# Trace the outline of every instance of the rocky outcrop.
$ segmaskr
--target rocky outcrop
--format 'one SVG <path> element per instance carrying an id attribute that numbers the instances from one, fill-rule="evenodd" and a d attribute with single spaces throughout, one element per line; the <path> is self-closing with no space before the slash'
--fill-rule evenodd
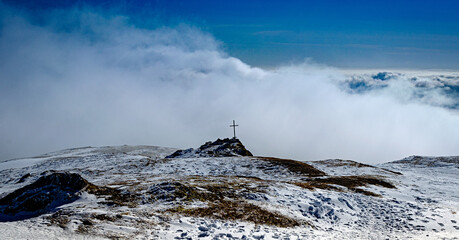
<path id="1" fill-rule="evenodd" d="M 192 148 L 184 150 L 179 150 L 168 156 L 165 158 L 180 158 L 203 157 L 220 157 L 243 156 L 253 156 L 251 152 L 246 149 L 239 139 L 235 138 L 227 138 L 223 139 L 218 139 L 213 142 L 209 141 L 204 144 L 197 149 Z"/>
<path id="2" fill-rule="evenodd" d="M 18 220 L 40 215 L 40 214 L 51 211 L 57 207 L 74 201 L 79 198 L 79 192 L 88 186 L 89 184 L 86 180 L 76 173 L 58 172 L 54 172 L 40 177 L 38 180 L 28 185 L 16 190 L 0 199 L 0 221 L 5 221 Z"/>

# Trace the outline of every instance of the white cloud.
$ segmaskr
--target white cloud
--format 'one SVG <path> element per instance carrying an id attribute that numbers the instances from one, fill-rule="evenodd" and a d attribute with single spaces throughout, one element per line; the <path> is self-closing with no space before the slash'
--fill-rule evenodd
<path id="1" fill-rule="evenodd" d="M 173 28 L 141 29 L 132 26 L 122 17 L 105 17 L 88 11 L 74 10 L 70 14 L 56 13 L 55 17 L 66 24 L 54 22 L 35 26 L 23 18 L 3 12 L 0 44 L 0 159 L 27 156 L 70 147 L 93 145 L 146 144 L 185 148 L 198 146 L 204 142 L 219 137 L 231 137 L 230 123 L 234 118 L 239 124 L 238 135 L 248 148 L 258 155 L 286 157 L 308 160 L 331 158 L 355 159 L 364 162 L 379 162 L 393 160 L 412 154 L 443 155 L 458 154 L 459 134 L 459 117 L 455 112 L 413 101 L 401 101 L 389 87 L 384 91 L 361 94 L 349 94 L 336 83 L 346 80 L 346 75 L 335 69 L 308 62 L 265 70 L 247 65 L 220 50 L 220 43 L 207 34 L 195 28 L 184 25 Z M 71 26 L 64 31 L 65 24 Z"/>

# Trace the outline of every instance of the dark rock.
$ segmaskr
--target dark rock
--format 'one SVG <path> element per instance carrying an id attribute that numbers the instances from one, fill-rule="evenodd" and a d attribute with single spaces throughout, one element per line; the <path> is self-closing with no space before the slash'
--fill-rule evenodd
<path id="1" fill-rule="evenodd" d="M 167 158 L 180 158 L 180 156 L 184 156 L 189 154 L 193 154 L 193 148 L 189 148 L 189 149 L 182 150 L 178 150 L 172 154 L 166 157 Z"/>
<path id="2" fill-rule="evenodd" d="M 84 219 L 82 222 L 83 226 L 84 225 L 90 226 L 94 224 L 89 220 L 88 219 Z"/>
<path id="3" fill-rule="evenodd" d="M 62 173 L 55 172 L 50 174 L 42 176 L 38 180 L 11 193 L 0 199 L 0 221 L 7 221 L 18 220 L 33 217 L 53 210 L 57 207 L 74 201 L 79 198 L 79 192 L 83 189 L 88 186 L 89 183 L 78 174 L 66 172 Z"/>
<path id="4" fill-rule="evenodd" d="M 207 232 L 201 232 L 198 236 L 198 238 L 208 237 L 209 235 L 209 233 Z"/>
<path id="5" fill-rule="evenodd" d="M 208 231 L 208 228 L 204 226 L 199 226 L 198 228 L 199 230 L 204 232 Z"/>
<path id="6" fill-rule="evenodd" d="M 25 180 L 31 176 L 31 175 L 32 174 L 28 173 L 26 174 L 19 179 L 17 183 L 21 183 L 25 181 Z"/>
<path id="7" fill-rule="evenodd" d="M 252 235 L 253 238 L 258 240 L 263 239 L 264 239 L 264 235 Z"/>
<path id="8" fill-rule="evenodd" d="M 265 201 L 269 199 L 265 196 L 266 195 L 259 193 L 255 193 L 245 192 L 241 194 L 245 199 L 250 200 L 261 201 Z"/>

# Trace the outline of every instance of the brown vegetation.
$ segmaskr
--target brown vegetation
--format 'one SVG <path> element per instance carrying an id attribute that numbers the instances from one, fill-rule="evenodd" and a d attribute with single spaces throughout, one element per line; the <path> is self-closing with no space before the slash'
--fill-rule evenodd
<path id="1" fill-rule="evenodd" d="M 388 188 L 396 188 L 393 184 L 376 177 L 372 176 L 332 176 L 334 177 L 321 178 L 313 179 L 312 181 L 320 183 L 331 184 L 333 184 L 343 186 L 348 188 L 352 188 L 371 185 L 375 185 Z"/>
<path id="2" fill-rule="evenodd" d="M 61 227 L 61 228 L 66 229 L 67 227 L 67 225 L 70 221 L 68 214 L 64 212 L 61 210 L 58 211 L 47 217 L 51 224 Z"/>
<path id="3" fill-rule="evenodd" d="M 95 195 L 99 197 L 104 197 L 106 201 L 101 203 L 112 205 L 125 206 L 132 207 L 136 207 L 137 205 L 137 196 L 127 192 L 124 193 L 120 190 L 112 188 L 107 187 L 103 187 L 97 186 L 93 184 L 88 184 L 88 185 L 85 190 L 89 193 Z"/>
<path id="4" fill-rule="evenodd" d="M 253 195 L 262 195 L 266 193 L 265 189 L 268 185 L 266 181 L 258 178 L 235 176 L 224 176 L 214 177 L 210 179 L 197 176 L 192 176 L 194 177 L 187 178 L 180 182 L 176 181 L 167 181 L 153 185 L 147 192 L 151 195 L 151 199 L 155 200 L 173 201 L 178 200 L 187 202 L 192 201 L 200 201 L 204 202 L 222 200 L 226 198 L 235 200 L 239 200 L 256 196 Z"/>
<path id="5" fill-rule="evenodd" d="M 381 195 L 359 188 L 360 187 L 365 187 L 369 185 L 374 185 L 383 187 L 388 188 L 397 188 L 391 183 L 381 179 L 374 176 L 332 176 L 334 177 L 319 178 L 311 179 L 305 182 L 294 182 L 293 184 L 310 190 L 319 189 L 324 189 L 338 191 L 342 191 L 333 185 L 343 186 L 352 191 L 370 196 L 379 196 Z"/>
<path id="6" fill-rule="evenodd" d="M 187 201 L 196 201 L 194 200 L 203 201 L 210 201 L 217 200 L 223 197 L 214 193 L 202 191 L 195 187 L 186 185 L 179 182 L 163 182 L 154 185 L 148 192 L 151 196 L 153 200 L 176 201 L 174 200 Z"/>
<path id="7" fill-rule="evenodd" d="M 371 165 L 365 164 L 350 160 L 334 159 L 330 159 L 326 160 L 314 161 L 316 163 L 323 165 L 327 167 L 336 167 L 347 166 L 359 168 L 365 168 L 363 167 L 372 168 L 377 168 L 382 170 L 388 172 L 398 175 L 402 175 L 401 173 L 383 168 L 379 168 Z"/>
<path id="8" fill-rule="evenodd" d="M 187 180 L 189 184 L 174 182 L 166 182 L 155 185 L 150 192 L 156 200 L 180 200 L 174 208 L 167 210 L 167 212 L 189 216 L 200 217 L 206 217 L 224 220 L 239 220 L 252 222 L 256 224 L 264 224 L 282 227 L 292 227 L 302 225 L 296 220 L 280 214 L 266 210 L 254 204 L 248 203 L 247 199 L 255 200 L 259 198 L 263 198 L 265 193 L 263 180 L 256 178 L 255 179 L 242 177 L 217 177 L 214 179 L 201 178 L 197 175 Z M 207 203 L 208 207 L 192 208 L 186 208 L 187 201 L 199 201 Z"/>
<path id="9" fill-rule="evenodd" d="M 340 188 L 330 185 L 326 183 L 322 183 L 318 182 L 309 181 L 307 182 L 294 182 L 291 184 L 297 185 L 297 186 L 311 190 L 318 189 L 323 189 L 337 191 L 342 191 Z"/>
<path id="10" fill-rule="evenodd" d="M 310 165 L 303 162 L 298 161 L 289 159 L 282 159 L 270 157 L 256 157 L 255 159 L 266 161 L 272 164 L 272 165 L 276 165 L 281 166 L 286 168 L 290 171 L 299 174 L 304 175 L 310 177 L 314 177 L 325 176 L 326 174 L 325 172 L 321 171 Z"/>
<path id="11" fill-rule="evenodd" d="M 284 216 L 278 213 L 268 211 L 256 205 L 241 201 L 229 201 L 224 200 L 211 203 L 207 207 L 186 209 L 180 206 L 179 207 L 168 210 L 169 212 L 178 213 L 190 216 L 199 217 L 206 217 L 224 220 L 236 220 L 247 221 L 259 224 L 271 225 L 281 227 L 292 227 L 299 226 L 302 224 L 295 219 Z"/>
<path id="12" fill-rule="evenodd" d="M 318 164 L 324 165 L 328 167 L 332 167 L 349 166 L 360 168 L 365 167 L 376 168 L 373 166 L 365 164 L 350 160 L 334 159 L 326 159 L 328 160 L 313 161 L 316 163 L 320 163 Z"/>

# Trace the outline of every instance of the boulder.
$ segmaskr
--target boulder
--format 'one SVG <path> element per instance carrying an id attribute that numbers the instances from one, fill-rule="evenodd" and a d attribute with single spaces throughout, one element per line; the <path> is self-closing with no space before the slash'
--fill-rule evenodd
<path id="1" fill-rule="evenodd" d="M 61 172 L 53 172 L 51 173 L 47 173 L 34 182 L 21 188 L 16 190 L 0 199 L 0 221 L 6 221 L 19 220 L 40 215 L 40 214 L 51 211 L 60 206 L 74 201 L 79 198 L 79 192 L 88 186 L 89 183 L 79 175 L 75 173 Z"/>

